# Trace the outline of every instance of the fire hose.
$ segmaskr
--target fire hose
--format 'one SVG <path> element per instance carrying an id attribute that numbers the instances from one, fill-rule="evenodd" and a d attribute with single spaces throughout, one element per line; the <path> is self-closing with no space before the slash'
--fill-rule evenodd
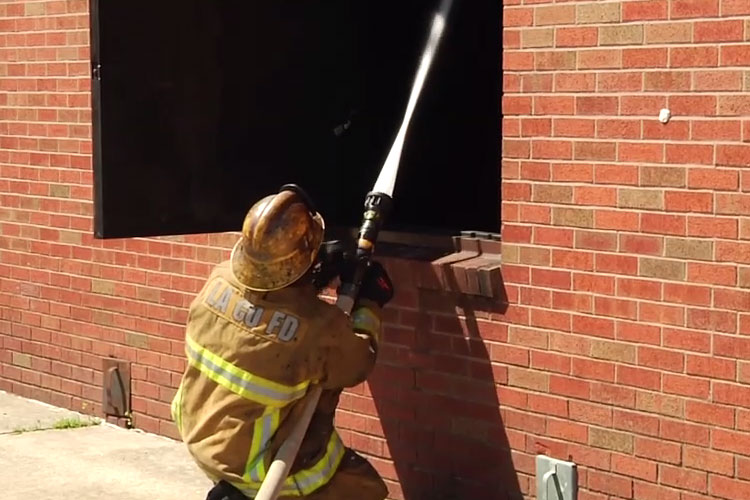
<path id="1" fill-rule="evenodd" d="M 350 283 L 342 283 L 338 290 L 337 305 L 345 314 L 350 314 L 357 298 L 362 281 L 373 255 L 376 241 L 384 220 L 392 207 L 392 199 L 407 131 L 415 108 L 444 31 L 446 21 L 454 0 L 442 0 L 439 8 L 433 19 L 430 34 L 414 82 L 404 118 L 398 133 L 372 191 L 365 198 L 363 218 L 357 239 L 356 266 Z M 310 389 L 305 397 L 303 413 L 290 435 L 280 447 L 254 500 L 276 500 L 283 486 L 306 433 L 313 414 L 318 404 L 322 391 L 321 387 L 316 385 Z"/>

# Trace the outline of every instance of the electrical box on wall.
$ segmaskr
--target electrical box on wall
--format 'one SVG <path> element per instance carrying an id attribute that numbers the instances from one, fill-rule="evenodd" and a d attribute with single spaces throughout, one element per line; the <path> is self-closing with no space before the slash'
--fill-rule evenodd
<path id="1" fill-rule="evenodd" d="M 537 500 L 577 500 L 578 497 L 577 492 L 578 480 L 577 467 L 575 463 L 559 460 L 543 455 L 536 456 L 536 476 Z"/>
<path id="2" fill-rule="evenodd" d="M 371 189 L 400 126 L 432 18 L 441 0 L 337 0 L 315 1 L 279 0 L 92 0 L 91 20 L 94 135 L 95 235 L 101 238 L 145 236 L 239 230 L 245 213 L 252 203 L 287 183 L 298 183 L 310 193 L 329 227 L 358 228 L 365 194 Z M 501 3 L 496 0 L 455 0 L 443 38 L 407 136 L 387 231 L 452 235 L 464 230 L 500 232 L 500 175 Z"/>

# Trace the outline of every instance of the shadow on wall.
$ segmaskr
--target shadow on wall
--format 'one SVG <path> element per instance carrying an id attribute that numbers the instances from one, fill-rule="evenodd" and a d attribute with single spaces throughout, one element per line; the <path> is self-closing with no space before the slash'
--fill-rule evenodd
<path id="1" fill-rule="evenodd" d="M 486 340 L 504 340 L 505 327 L 485 320 L 505 312 L 508 303 L 488 302 L 458 294 L 438 291 L 408 284 L 399 279 L 403 291 L 397 295 L 396 308 L 389 310 L 385 328 L 385 344 L 379 356 L 378 365 L 368 382 L 404 498 L 408 500 L 457 500 L 471 498 L 486 500 L 514 500 L 524 498 L 511 457 L 510 447 L 501 416 L 501 409 L 497 393 L 497 383 L 504 383 L 507 376 L 505 366 L 492 366 Z M 391 273 L 399 278 L 419 273 L 396 262 L 388 266 Z"/>

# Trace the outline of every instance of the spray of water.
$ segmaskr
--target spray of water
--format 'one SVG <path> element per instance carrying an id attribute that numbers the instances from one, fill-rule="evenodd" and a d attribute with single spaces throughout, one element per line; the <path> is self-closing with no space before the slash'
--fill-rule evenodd
<path id="1" fill-rule="evenodd" d="M 444 31 L 446 21 L 454 0 L 442 0 L 438 10 L 433 19 L 432 26 L 425 50 L 422 55 L 421 60 L 412 89 L 405 115 L 397 136 L 388 155 L 372 191 L 386 194 L 392 196 L 393 194 L 406 135 L 412 116 Z"/>

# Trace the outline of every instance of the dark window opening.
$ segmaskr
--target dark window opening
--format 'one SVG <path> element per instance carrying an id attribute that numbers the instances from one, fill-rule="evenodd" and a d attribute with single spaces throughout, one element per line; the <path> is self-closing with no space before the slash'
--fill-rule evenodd
<path id="1" fill-rule="evenodd" d="M 365 194 L 371 189 L 399 127 L 431 21 L 440 0 L 158 0 L 93 1 L 92 37 L 94 76 L 95 233 L 100 238 L 167 235 L 238 230 L 251 203 L 288 183 L 297 183 L 309 191 L 330 227 L 351 228 L 359 226 Z M 398 233 L 454 234 L 462 230 L 500 232 L 500 2 L 496 0 L 455 0 L 440 49 L 411 123 L 394 196 L 394 209 L 384 229 Z"/>

